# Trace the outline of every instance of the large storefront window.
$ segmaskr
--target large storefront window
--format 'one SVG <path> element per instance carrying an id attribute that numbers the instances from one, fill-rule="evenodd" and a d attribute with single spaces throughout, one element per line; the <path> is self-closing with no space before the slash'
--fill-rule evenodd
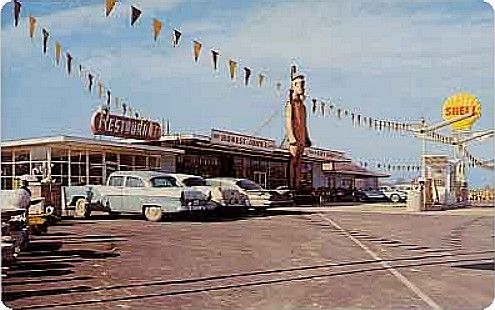
<path id="1" fill-rule="evenodd" d="M 217 156 L 211 155 L 180 155 L 177 160 L 177 171 L 188 174 L 198 175 L 206 177 L 213 177 L 220 176 L 220 162 Z"/>
<path id="2" fill-rule="evenodd" d="M 90 153 L 89 156 L 89 184 L 103 184 L 104 180 L 103 179 L 103 155 L 100 153 Z"/>
<path id="3" fill-rule="evenodd" d="M 68 149 L 58 148 L 52 148 L 51 155 L 51 176 L 52 180 L 56 183 L 60 183 L 63 185 L 68 185 L 69 167 L 68 161 L 69 157 L 68 155 L 69 151 Z"/>
<path id="4" fill-rule="evenodd" d="M 287 186 L 287 176 L 288 162 L 280 161 L 271 161 L 269 164 L 269 172 L 267 186 L 269 188 L 275 188 L 279 186 Z"/>
<path id="5" fill-rule="evenodd" d="M 86 151 L 80 150 L 71 150 L 70 165 L 70 177 L 71 185 L 75 186 L 79 185 L 83 185 L 87 184 L 86 173 Z"/>
<path id="6" fill-rule="evenodd" d="M 146 161 L 147 161 L 147 157 L 145 156 L 135 156 L 135 165 L 133 170 L 146 170 L 148 169 Z"/>

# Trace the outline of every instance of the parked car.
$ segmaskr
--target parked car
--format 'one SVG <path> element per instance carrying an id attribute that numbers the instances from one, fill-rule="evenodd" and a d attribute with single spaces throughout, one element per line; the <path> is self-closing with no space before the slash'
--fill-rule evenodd
<path id="1" fill-rule="evenodd" d="M 248 179 L 238 178 L 209 178 L 206 183 L 213 186 L 230 186 L 236 188 L 244 194 L 248 196 L 251 207 L 254 208 L 265 209 L 270 207 L 287 206 L 292 206 L 294 202 L 292 198 L 291 191 L 287 189 L 275 190 L 268 190 L 256 183 Z"/>
<path id="2" fill-rule="evenodd" d="M 359 190 L 361 191 L 356 191 L 354 194 L 356 200 L 363 202 L 373 202 L 384 201 L 388 201 L 388 197 L 382 192 L 377 190 Z"/>
<path id="3" fill-rule="evenodd" d="M 243 209 L 250 206 L 249 198 L 236 187 L 225 184 L 221 185 L 211 184 L 201 176 L 182 174 L 176 174 L 168 173 L 166 176 L 174 186 L 185 188 L 192 188 L 200 190 L 209 196 L 214 208 L 222 208 L 230 210 L 234 208 L 237 209 Z"/>
<path id="4" fill-rule="evenodd" d="M 408 201 L 407 200 L 407 196 L 408 197 L 407 193 L 404 191 L 397 190 L 393 189 L 389 189 L 385 190 L 382 190 L 382 193 L 391 201 L 395 203 Z"/>
<path id="5" fill-rule="evenodd" d="M 65 209 L 74 209 L 75 217 L 89 217 L 91 211 L 99 210 L 111 213 L 136 213 L 143 214 L 149 221 L 159 221 L 164 213 L 171 213 L 183 211 L 194 211 L 207 209 L 211 199 L 199 189 L 177 187 L 171 181 L 167 174 L 153 171 L 117 171 L 109 175 L 106 185 L 86 186 L 72 186 L 64 187 Z"/>

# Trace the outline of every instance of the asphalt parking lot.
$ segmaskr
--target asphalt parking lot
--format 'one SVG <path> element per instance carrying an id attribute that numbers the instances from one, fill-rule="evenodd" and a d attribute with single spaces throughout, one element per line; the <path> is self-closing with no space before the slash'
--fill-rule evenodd
<path id="1" fill-rule="evenodd" d="M 262 214 L 234 215 L 207 219 L 186 217 L 156 223 L 148 222 L 136 217 L 122 217 L 112 220 L 105 216 L 95 216 L 88 220 L 65 220 L 49 228 L 48 234 L 34 238 L 30 252 L 24 253 L 2 281 L 3 299 L 6 305 L 15 309 L 236 309 L 484 309 L 494 300 L 493 210 L 418 214 L 402 212 L 400 207 L 388 213 L 387 208 L 373 210 L 365 206 L 360 210 L 350 207 L 275 209 Z"/>

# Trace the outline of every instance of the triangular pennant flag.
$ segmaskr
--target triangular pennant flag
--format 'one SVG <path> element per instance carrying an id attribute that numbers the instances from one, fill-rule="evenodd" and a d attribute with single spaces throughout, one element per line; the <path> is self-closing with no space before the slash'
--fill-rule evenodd
<path id="1" fill-rule="evenodd" d="M 236 76 L 237 64 L 237 62 L 231 59 L 230 59 L 228 63 L 230 76 L 231 80 L 234 80 Z"/>
<path id="2" fill-rule="evenodd" d="M 60 61 L 60 60 L 62 49 L 61 43 L 57 41 L 55 44 L 55 56 L 56 64 L 59 65 Z"/>
<path id="3" fill-rule="evenodd" d="M 325 116 L 325 102 L 323 101 L 321 101 L 321 107 L 320 105 L 321 111 L 322 116 Z"/>
<path id="4" fill-rule="evenodd" d="M 72 60 L 73 58 L 69 52 L 67 52 L 66 54 L 67 62 L 66 60 L 67 65 L 67 69 L 68 75 L 71 75 L 72 65 Z"/>
<path id="5" fill-rule="evenodd" d="M 312 104 L 313 102 L 312 109 L 312 113 L 315 114 L 316 112 L 316 107 L 317 109 L 316 103 L 317 105 L 317 100 L 316 98 L 312 98 Z"/>
<path id="6" fill-rule="evenodd" d="M 106 0 L 105 3 L 106 1 L 105 10 L 105 15 L 108 16 L 109 16 L 115 5 L 116 4 L 116 0 Z"/>
<path id="7" fill-rule="evenodd" d="M 262 87 L 264 82 L 266 78 L 266 76 L 260 73 L 258 76 L 258 83 L 259 87 Z"/>
<path id="8" fill-rule="evenodd" d="M 104 85 L 103 85 L 102 81 L 98 81 L 98 97 L 101 99 L 103 96 L 104 89 Z"/>
<path id="9" fill-rule="evenodd" d="M 244 67 L 245 75 L 245 85 L 246 87 L 249 83 L 249 81 L 251 74 L 251 69 L 247 67 Z"/>
<path id="10" fill-rule="evenodd" d="M 94 78 L 92 74 L 90 73 L 88 73 L 88 79 L 89 83 L 88 85 L 90 93 L 92 90 L 93 82 L 93 78 Z"/>
<path id="11" fill-rule="evenodd" d="M 47 50 L 47 44 L 49 36 L 49 34 L 47 30 L 43 28 L 42 30 L 43 38 L 43 53 L 46 54 Z"/>
<path id="12" fill-rule="evenodd" d="M 197 62 L 199 58 L 202 46 L 202 45 L 199 41 L 195 40 L 193 42 L 193 50 L 194 58 L 195 62 Z"/>
<path id="13" fill-rule="evenodd" d="M 212 50 L 211 51 L 212 55 L 212 59 L 213 67 L 214 71 L 216 71 L 218 66 L 218 59 L 219 55 L 220 55 L 218 51 Z"/>
<path id="14" fill-rule="evenodd" d="M 172 39 L 173 47 L 174 47 L 178 46 L 181 35 L 181 32 L 176 29 L 173 30 Z"/>
<path id="15" fill-rule="evenodd" d="M 134 6 L 131 6 L 131 26 L 133 26 L 139 18 L 142 12 L 142 11 Z"/>
<path id="16" fill-rule="evenodd" d="M 162 27 L 162 22 L 159 20 L 155 18 L 152 22 L 153 31 L 153 35 L 154 41 L 158 41 L 157 40 L 160 34 Z"/>
<path id="17" fill-rule="evenodd" d="M 21 4 L 18 0 L 14 0 L 14 23 L 15 27 L 17 27 L 19 23 L 19 19 L 21 10 Z"/>
<path id="18" fill-rule="evenodd" d="M 280 97 L 280 95 L 282 83 L 279 81 L 277 81 L 275 85 L 276 89 L 276 91 Z"/>
<path id="19" fill-rule="evenodd" d="M 29 36 L 32 40 L 33 39 L 35 34 L 36 24 L 37 21 L 35 17 L 31 16 L 29 18 Z"/>
<path id="20" fill-rule="evenodd" d="M 111 91 L 109 90 L 107 90 L 107 103 L 106 101 L 107 106 L 110 106 L 111 98 Z"/>

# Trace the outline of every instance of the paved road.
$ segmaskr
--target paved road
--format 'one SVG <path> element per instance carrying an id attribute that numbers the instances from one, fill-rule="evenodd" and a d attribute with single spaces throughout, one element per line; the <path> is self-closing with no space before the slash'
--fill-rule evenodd
<path id="1" fill-rule="evenodd" d="M 34 240 L 31 252 L 25 253 L 3 281 L 3 298 L 8 306 L 18 309 L 179 309 L 428 309 L 433 308 L 456 309 L 483 309 L 494 300 L 493 221 L 492 212 L 465 212 L 459 215 L 445 212 L 421 215 L 398 211 L 390 212 L 357 212 L 355 208 L 304 208 L 268 211 L 265 215 L 239 216 L 206 220 L 181 218 L 170 222 L 150 223 L 137 218 L 127 217 L 111 220 L 104 216 L 79 221 L 68 220 L 50 228 L 49 233 Z"/>

